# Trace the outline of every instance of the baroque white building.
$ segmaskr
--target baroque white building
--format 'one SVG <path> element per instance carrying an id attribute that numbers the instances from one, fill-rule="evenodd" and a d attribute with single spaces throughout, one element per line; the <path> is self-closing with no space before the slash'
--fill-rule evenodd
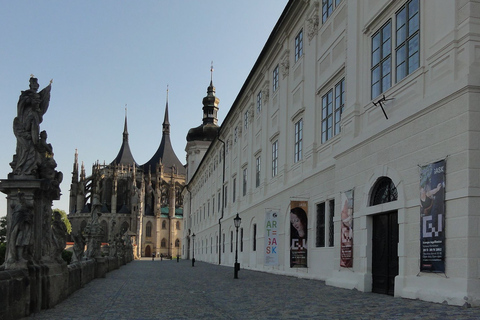
<path id="1" fill-rule="evenodd" d="M 322 280 L 333 286 L 390 294 L 401 297 L 460 305 L 480 306 L 480 142 L 480 5 L 479 1 L 425 0 L 290 0 L 285 8 L 233 104 L 220 127 L 215 123 L 219 102 L 212 83 L 209 89 L 210 100 L 204 102 L 204 123 L 187 136 L 187 185 L 183 192 L 184 202 L 183 257 L 233 267 L 236 247 L 241 268 Z M 298 230 L 290 210 L 295 206 L 303 206 L 307 217 L 305 230 Z M 237 243 L 233 218 L 238 214 L 242 218 Z"/>

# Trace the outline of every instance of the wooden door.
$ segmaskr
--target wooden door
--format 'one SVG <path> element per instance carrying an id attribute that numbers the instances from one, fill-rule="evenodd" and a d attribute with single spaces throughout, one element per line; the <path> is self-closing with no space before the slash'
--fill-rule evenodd
<path id="1" fill-rule="evenodd" d="M 376 293 L 394 295 L 394 282 L 395 278 L 398 274 L 398 240 L 399 236 L 398 229 L 398 220 L 397 211 L 373 216 L 373 220 L 372 263 L 372 291 Z"/>

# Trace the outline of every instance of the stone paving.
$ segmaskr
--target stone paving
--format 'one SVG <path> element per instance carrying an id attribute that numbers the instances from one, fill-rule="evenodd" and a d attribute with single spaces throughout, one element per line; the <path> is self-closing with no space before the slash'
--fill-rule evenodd
<path id="1" fill-rule="evenodd" d="M 139 261 L 135 261 L 107 274 L 106 278 L 94 280 L 55 307 L 30 316 L 36 319 L 200 319 L 423 319 L 480 319 L 480 308 L 467 308 L 399 298 L 326 286 L 323 281 L 309 280 L 240 269 L 239 279 L 233 279 L 233 268 L 197 262 L 192 269 L 190 261 L 165 261 L 145 259 Z"/>

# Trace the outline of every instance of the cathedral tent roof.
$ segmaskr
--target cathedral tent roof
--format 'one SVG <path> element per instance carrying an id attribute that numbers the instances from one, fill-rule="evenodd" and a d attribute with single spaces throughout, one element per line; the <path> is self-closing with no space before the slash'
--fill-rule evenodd
<path id="1" fill-rule="evenodd" d="M 111 163 L 111 165 L 130 165 L 135 164 L 135 166 L 138 166 L 134 159 L 130 149 L 128 139 L 127 121 L 127 117 L 125 114 L 125 120 L 123 136 L 123 141 L 119 152 L 117 156 Z"/>
<path id="2" fill-rule="evenodd" d="M 175 166 L 176 168 L 176 173 L 181 175 L 185 175 L 186 171 L 183 165 L 178 158 L 175 153 L 172 146 L 170 139 L 170 125 L 168 119 L 168 101 L 167 103 L 165 111 L 165 116 L 163 124 L 163 128 L 162 139 L 159 147 L 153 157 L 149 161 L 142 165 L 143 169 L 145 173 L 152 172 L 152 173 L 156 172 L 156 168 L 160 161 L 162 162 L 164 172 L 168 173 L 172 172 L 172 167 Z"/>

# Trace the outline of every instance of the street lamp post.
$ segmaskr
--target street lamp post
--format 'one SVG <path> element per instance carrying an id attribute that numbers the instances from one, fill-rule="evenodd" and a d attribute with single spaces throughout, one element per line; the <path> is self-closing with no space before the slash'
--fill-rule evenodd
<path id="1" fill-rule="evenodd" d="M 234 279 L 238 279 L 238 272 L 240 268 L 240 264 L 238 262 L 238 230 L 240 226 L 241 222 L 241 217 L 240 219 L 238 212 L 236 216 L 234 219 L 234 223 L 236 230 L 236 244 L 235 255 L 234 274 Z"/>
<path id="2" fill-rule="evenodd" d="M 194 267 L 195 261 L 195 256 L 194 258 L 195 250 L 195 235 L 193 232 L 192 237 L 193 246 L 192 261 L 192 267 Z"/>

